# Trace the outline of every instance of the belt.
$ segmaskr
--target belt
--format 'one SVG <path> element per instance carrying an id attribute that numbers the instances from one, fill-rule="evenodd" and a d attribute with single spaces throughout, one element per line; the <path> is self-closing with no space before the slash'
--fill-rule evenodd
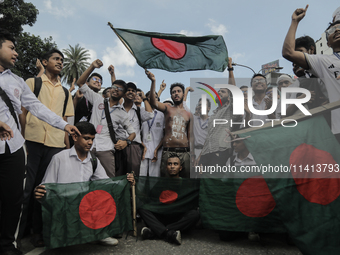
<path id="1" fill-rule="evenodd" d="M 176 147 L 178 148 L 174 147 L 165 147 L 164 146 L 163 151 L 180 152 L 189 152 L 190 150 L 190 148 L 188 147 Z"/>

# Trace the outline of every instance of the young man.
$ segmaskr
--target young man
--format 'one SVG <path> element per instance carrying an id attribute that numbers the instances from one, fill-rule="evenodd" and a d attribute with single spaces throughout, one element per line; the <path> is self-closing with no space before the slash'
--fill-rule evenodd
<path id="1" fill-rule="evenodd" d="M 35 186 L 41 182 L 52 156 L 64 149 L 65 147 L 69 148 L 69 136 L 62 131 L 52 127 L 44 123 L 29 112 L 28 111 L 27 118 L 25 109 L 21 119 L 22 127 L 24 127 L 24 131 L 26 142 L 26 146 L 28 154 L 27 159 L 27 172 L 24 196 L 24 211 L 20 229 L 20 238 L 23 233 L 26 222 L 26 215 L 32 191 Z M 41 88 L 37 97 L 43 104 L 58 115 L 62 117 L 66 120 L 66 118 L 74 115 L 74 110 L 71 96 L 68 90 L 65 91 L 60 82 L 59 76 L 62 70 L 64 56 L 58 49 L 53 49 L 43 55 L 42 60 L 42 64 L 45 69 L 45 73 L 41 77 Z M 32 224 L 34 233 L 38 234 L 42 232 L 41 215 L 41 205 L 34 201 L 33 210 L 33 217 Z M 25 81 L 33 93 L 36 90 L 37 82 L 33 77 Z M 66 102 L 66 110 L 63 109 Z"/>
<path id="2" fill-rule="evenodd" d="M 190 127 L 192 118 L 191 113 L 185 110 L 183 106 L 184 90 L 184 85 L 180 83 L 173 83 L 170 88 L 171 98 L 175 105 L 172 107 L 157 101 L 155 93 L 155 86 L 156 80 L 154 75 L 150 72 L 146 71 L 147 75 L 151 82 L 150 96 L 151 94 L 150 102 L 153 107 L 159 111 L 163 112 L 165 120 L 165 133 L 163 141 L 163 149 L 161 165 L 161 176 L 166 176 L 165 168 L 168 156 L 170 152 L 175 152 L 179 156 L 183 163 L 183 170 L 180 176 L 188 178 L 190 177 L 190 150 L 189 145 L 191 129 Z"/>
<path id="3" fill-rule="evenodd" d="M 137 88 L 135 84 L 130 81 L 127 85 L 127 90 L 124 96 L 124 101 L 123 105 L 124 109 L 129 116 L 129 120 L 136 133 L 136 136 L 129 146 L 124 149 L 124 153 L 126 154 L 126 159 L 121 162 L 122 163 L 117 172 L 117 175 L 124 175 L 128 172 L 133 171 L 137 177 L 139 173 L 141 162 L 143 149 L 141 137 L 141 129 L 142 123 L 151 119 L 155 116 L 149 102 L 145 98 L 142 98 L 144 102 L 145 107 L 139 108 L 134 104 L 134 100 L 137 92 Z M 125 130 L 121 127 L 119 127 L 117 138 L 123 140 L 127 139 L 128 135 Z"/>
<path id="4" fill-rule="evenodd" d="M 55 127 L 73 134 L 74 132 L 79 131 L 73 126 L 69 125 L 59 116 L 51 111 L 38 100 L 23 80 L 11 72 L 10 70 L 14 65 L 18 56 L 15 50 L 15 41 L 8 31 L 0 29 L 0 86 L 1 90 L 0 105 L 0 119 L 3 123 L 0 134 L 7 140 L 0 140 L 0 176 L 1 218 L 1 227 L 0 250 L 1 254 L 22 254 L 15 247 L 13 243 L 15 240 L 15 234 L 21 211 L 23 196 L 23 183 L 25 171 L 25 158 L 23 149 L 24 139 L 21 134 L 19 127 L 18 114 L 22 114 L 21 107 L 23 106 L 35 116 Z M 5 100 L 7 96 L 10 100 Z M 12 105 L 13 111 L 11 109 Z"/>
<path id="5" fill-rule="evenodd" d="M 95 169 L 90 152 L 96 132 L 93 124 L 86 122 L 80 122 L 76 124 L 76 126 L 82 135 L 73 135 L 72 137 L 74 141 L 74 146 L 70 149 L 65 150 L 53 156 L 53 157 L 47 169 L 41 184 L 35 188 L 35 198 L 39 200 L 46 194 L 44 183 L 67 183 L 82 182 L 109 178 L 99 160 L 97 161 L 97 165 Z M 103 245 L 111 245 L 113 246 L 118 244 L 117 240 L 111 237 L 104 238 L 98 242 Z"/>
<path id="6" fill-rule="evenodd" d="M 311 55 L 295 50 L 295 36 L 299 22 L 303 19 L 308 8 L 308 4 L 305 9 L 301 8 L 295 10 L 292 16 L 292 21 L 283 45 L 282 52 L 283 57 L 299 66 L 318 77 L 322 79 L 326 87 L 330 103 L 340 100 L 340 82 L 339 78 L 340 74 L 340 20 L 336 20 L 330 24 L 326 31 L 327 45 L 332 48 L 334 53 L 331 55 Z M 332 131 L 339 143 L 340 141 L 340 109 L 336 109 L 331 112 Z"/>
<path id="7" fill-rule="evenodd" d="M 119 80 L 115 80 L 111 88 L 111 95 L 108 101 L 104 101 L 103 97 L 93 91 L 84 83 L 95 68 L 99 68 L 104 64 L 97 58 L 81 76 L 78 80 L 78 84 L 82 93 L 83 93 L 85 98 L 93 105 L 93 111 L 90 122 L 96 127 L 97 132 L 95 141 L 93 145 L 93 150 L 95 154 L 100 160 L 109 177 L 114 177 L 116 173 L 115 166 L 115 150 L 122 150 L 131 144 L 131 142 L 136 136 L 135 131 L 130 122 L 129 116 L 122 105 L 119 102 L 127 90 L 125 81 Z M 111 138 L 105 113 L 105 103 L 108 103 L 109 114 L 110 114 L 117 142 L 115 145 Z M 126 136 L 126 132 L 129 136 L 122 140 L 118 137 Z"/>
<path id="8" fill-rule="evenodd" d="M 141 231 L 142 239 L 151 239 L 155 237 L 161 238 L 166 240 L 166 241 L 180 245 L 181 243 L 181 232 L 189 229 L 197 223 L 199 219 L 199 212 L 196 210 L 191 210 L 185 213 L 177 213 L 169 214 L 165 215 L 156 213 L 143 209 L 139 209 L 139 213 L 146 225 Z M 170 153 L 167 160 L 166 169 L 168 176 L 175 179 L 180 177 L 180 173 L 182 169 L 180 158 L 174 153 Z"/>
<path id="9" fill-rule="evenodd" d="M 164 114 L 156 109 L 152 108 L 154 112 L 154 117 L 147 121 L 143 122 L 141 132 L 143 139 L 143 143 L 145 147 L 140 168 L 140 176 L 150 176 L 159 177 L 160 175 L 161 156 L 162 150 L 157 151 L 157 159 L 154 159 L 154 152 L 157 147 L 162 140 L 164 135 Z M 150 92 L 147 92 L 145 96 L 146 96 L 145 102 L 150 100 Z M 159 100 L 158 96 L 156 93 L 157 100 Z"/>

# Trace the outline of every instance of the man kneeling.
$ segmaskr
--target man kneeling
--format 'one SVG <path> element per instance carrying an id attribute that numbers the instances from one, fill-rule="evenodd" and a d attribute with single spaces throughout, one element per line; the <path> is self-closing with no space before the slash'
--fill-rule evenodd
<path id="1" fill-rule="evenodd" d="M 89 181 L 109 178 L 107 175 L 105 170 L 98 159 L 92 154 L 90 152 L 96 132 L 93 124 L 86 122 L 80 122 L 75 125 L 82 135 L 80 136 L 76 134 L 72 136 L 75 145 L 70 149 L 64 150 L 53 157 L 47 169 L 44 177 L 41 185 L 37 186 L 34 191 L 36 200 L 39 200 L 45 196 L 46 192 L 45 186 L 42 184 L 47 183 L 65 183 L 84 182 Z M 103 245 L 111 245 L 113 246 L 118 244 L 118 240 L 112 237 L 108 237 L 97 242 Z"/>
<path id="2" fill-rule="evenodd" d="M 141 217 L 144 221 L 147 227 L 145 227 L 141 230 L 141 234 L 144 239 L 151 239 L 155 237 L 161 238 L 166 240 L 166 241 L 180 245 L 181 243 L 181 231 L 185 231 L 193 226 L 198 222 L 199 218 L 199 212 L 196 210 L 191 210 L 184 213 L 165 215 L 151 212 L 147 210 L 143 209 L 139 209 L 139 213 Z M 169 155 L 167 162 L 166 169 L 171 179 L 172 178 L 182 178 L 179 175 L 182 168 L 180 160 L 178 156 L 174 153 Z"/>

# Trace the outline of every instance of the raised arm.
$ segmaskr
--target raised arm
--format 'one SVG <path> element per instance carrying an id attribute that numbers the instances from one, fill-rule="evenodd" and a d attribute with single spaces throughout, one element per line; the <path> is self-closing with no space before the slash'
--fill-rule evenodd
<path id="1" fill-rule="evenodd" d="M 39 72 L 38 73 L 37 77 L 41 77 L 44 73 L 45 72 L 45 68 L 44 67 L 39 59 L 37 59 L 36 64 L 36 66 Z"/>
<path id="2" fill-rule="evenodd" d="M 98 59 L 94 61 L 93 61 L 89 67 L 80 77 L 77 82 L 77 85 L 80 87 L 82 87 L 85 83 L 87 79 L 94 70 L 96 68 L 101 68 L 103 65 L 102 61 Z"/>
<path id="3" fill-rule="evenodd" d="M 232 64 L 232 59 L 230 56 L 228 59 L 228 69 L 227 69 L 229 73 L 229 74 L 228 84 L 235 85 L 236 87 L 236 82 L 234 76 L 233 69 L 234 71 Z"/>
<path id="4" fill-rule="evenodd" d="M 283 45 L 282 52 L 282 56 L 288 60 L 294 63 L 307 70 L 309 69 L 309 67 L 307 61 L 306 61 L 304 53 L 295 50 L 295 40 L 297 28 L 299 23 L 304 17 L 308 8 L 307 4 L 305 9 L 301 8 L 295 10 L 292 16 L 292 20 Z"/>
<path id="5" fill-rule="evenodd" d="M 190 87 L 188 87 L 185 89 L 183 101 L 187 101 L 187 97 L 189 90 L 191 92 L 195 91 Z"/>
<path id="6" fill-rule="evenodd" d="M 111 64 L 108 68 L 109 74 L 110 72 L 111 80 L 111 86 L 113 82 L 116 81 L 115 71 L 114 70 L 114 66 L 112 65 Z"/>
<path id="7" fill-rule="evenodd" d="M 155 77 L 151 72 L 146 70 L 145 72 L 147 76 L 151 81 L 150 96 L 150 102 L 151 106 L 152 106 L 158 110 L 162 112 L 165 112 L 167 110 L 167 106 L 164 104 L 160 102 L 156 99 L 155 91 L 156 81 Z"/>
<path id="8" fill-rule="evenodd" d="M 164 83 L 164 80 L 163 80 L 160 86 L 160 88 L 157 94 L 159 98 L 160 98 L 160 97 L 162 93 L 165 89 L 166 87 L 166 83 Z"/>

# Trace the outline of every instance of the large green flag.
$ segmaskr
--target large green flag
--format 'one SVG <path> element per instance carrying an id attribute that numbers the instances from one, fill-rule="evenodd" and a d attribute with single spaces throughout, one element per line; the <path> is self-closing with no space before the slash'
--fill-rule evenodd
<path id="1" fill-rule="evenodd" d="M 126 179 L 126 176 L 115 177 L 115 178 L 86 182 L 66 184 L 45 184 L 47 192 L 46 197 L 42 203 L 43 217 L 43 236 L 47 249 L 62 247 L 94 241 L 118 234 L 128 230 L 132 230 L 132 219 L 130 193 L 130 185 Z"/>
<path id="2" fill-rule="evenodd" d="M 195 179 L 175 178 L 142 177 L 138 177 L 136 186 L 137 208 L 145 209 L 155 213 L 165 214 L 182 213 L 198 208 L 199 184 L 199 180 Z"/>
<path id="3" fill-rule="evenodd" d="M 115 33 L 132 52 L 137 61 L 138 65 L 149 70 L 153 68 L 166 70 L 172 72 L 180 72 L 194 70 L 213 70 L 223 72 L 226 68 L 228 64 L 228 54 L 226 45 L 222 36 L 214 35 L 195 37 L 191 37 L 179 34 L 167 34 L 151 32 L 147 32 L 127 29 L 114 29 Z"/>
<path id="4" fill-rule="evenodd" d="M 227 231 L 247 232 L 274 233 L 285 233 L 286 231 L 280 218 L 278 209 L 265 181 L 262 177 L 257 176 L 247 179 L 229 179 L 205 178 L 201 180 L 199 199 L 199 206 L 203 227 L 211 229 Z"/>
<path id="5" fill-rule="evenodd" d="M 304 254 L 340 254 L 340 221 L 339 216 L 340 204 L 340 174 L 339 170 L 340 156 L 340 147 L 326 122 L 321 115 L 298 123 L 295 127 L 280 127 L 260 129 L 240 135 L 241 137 L 250 136 L 245 142 L 248 149 L 252 154 L 257 164 L 262 166 L 271 167 L 287 166 L 291 170 L 283 174 L 279 171 L 272 173 L 262 173 L 274 199 L 282 221 L 296 244 Z"/>

